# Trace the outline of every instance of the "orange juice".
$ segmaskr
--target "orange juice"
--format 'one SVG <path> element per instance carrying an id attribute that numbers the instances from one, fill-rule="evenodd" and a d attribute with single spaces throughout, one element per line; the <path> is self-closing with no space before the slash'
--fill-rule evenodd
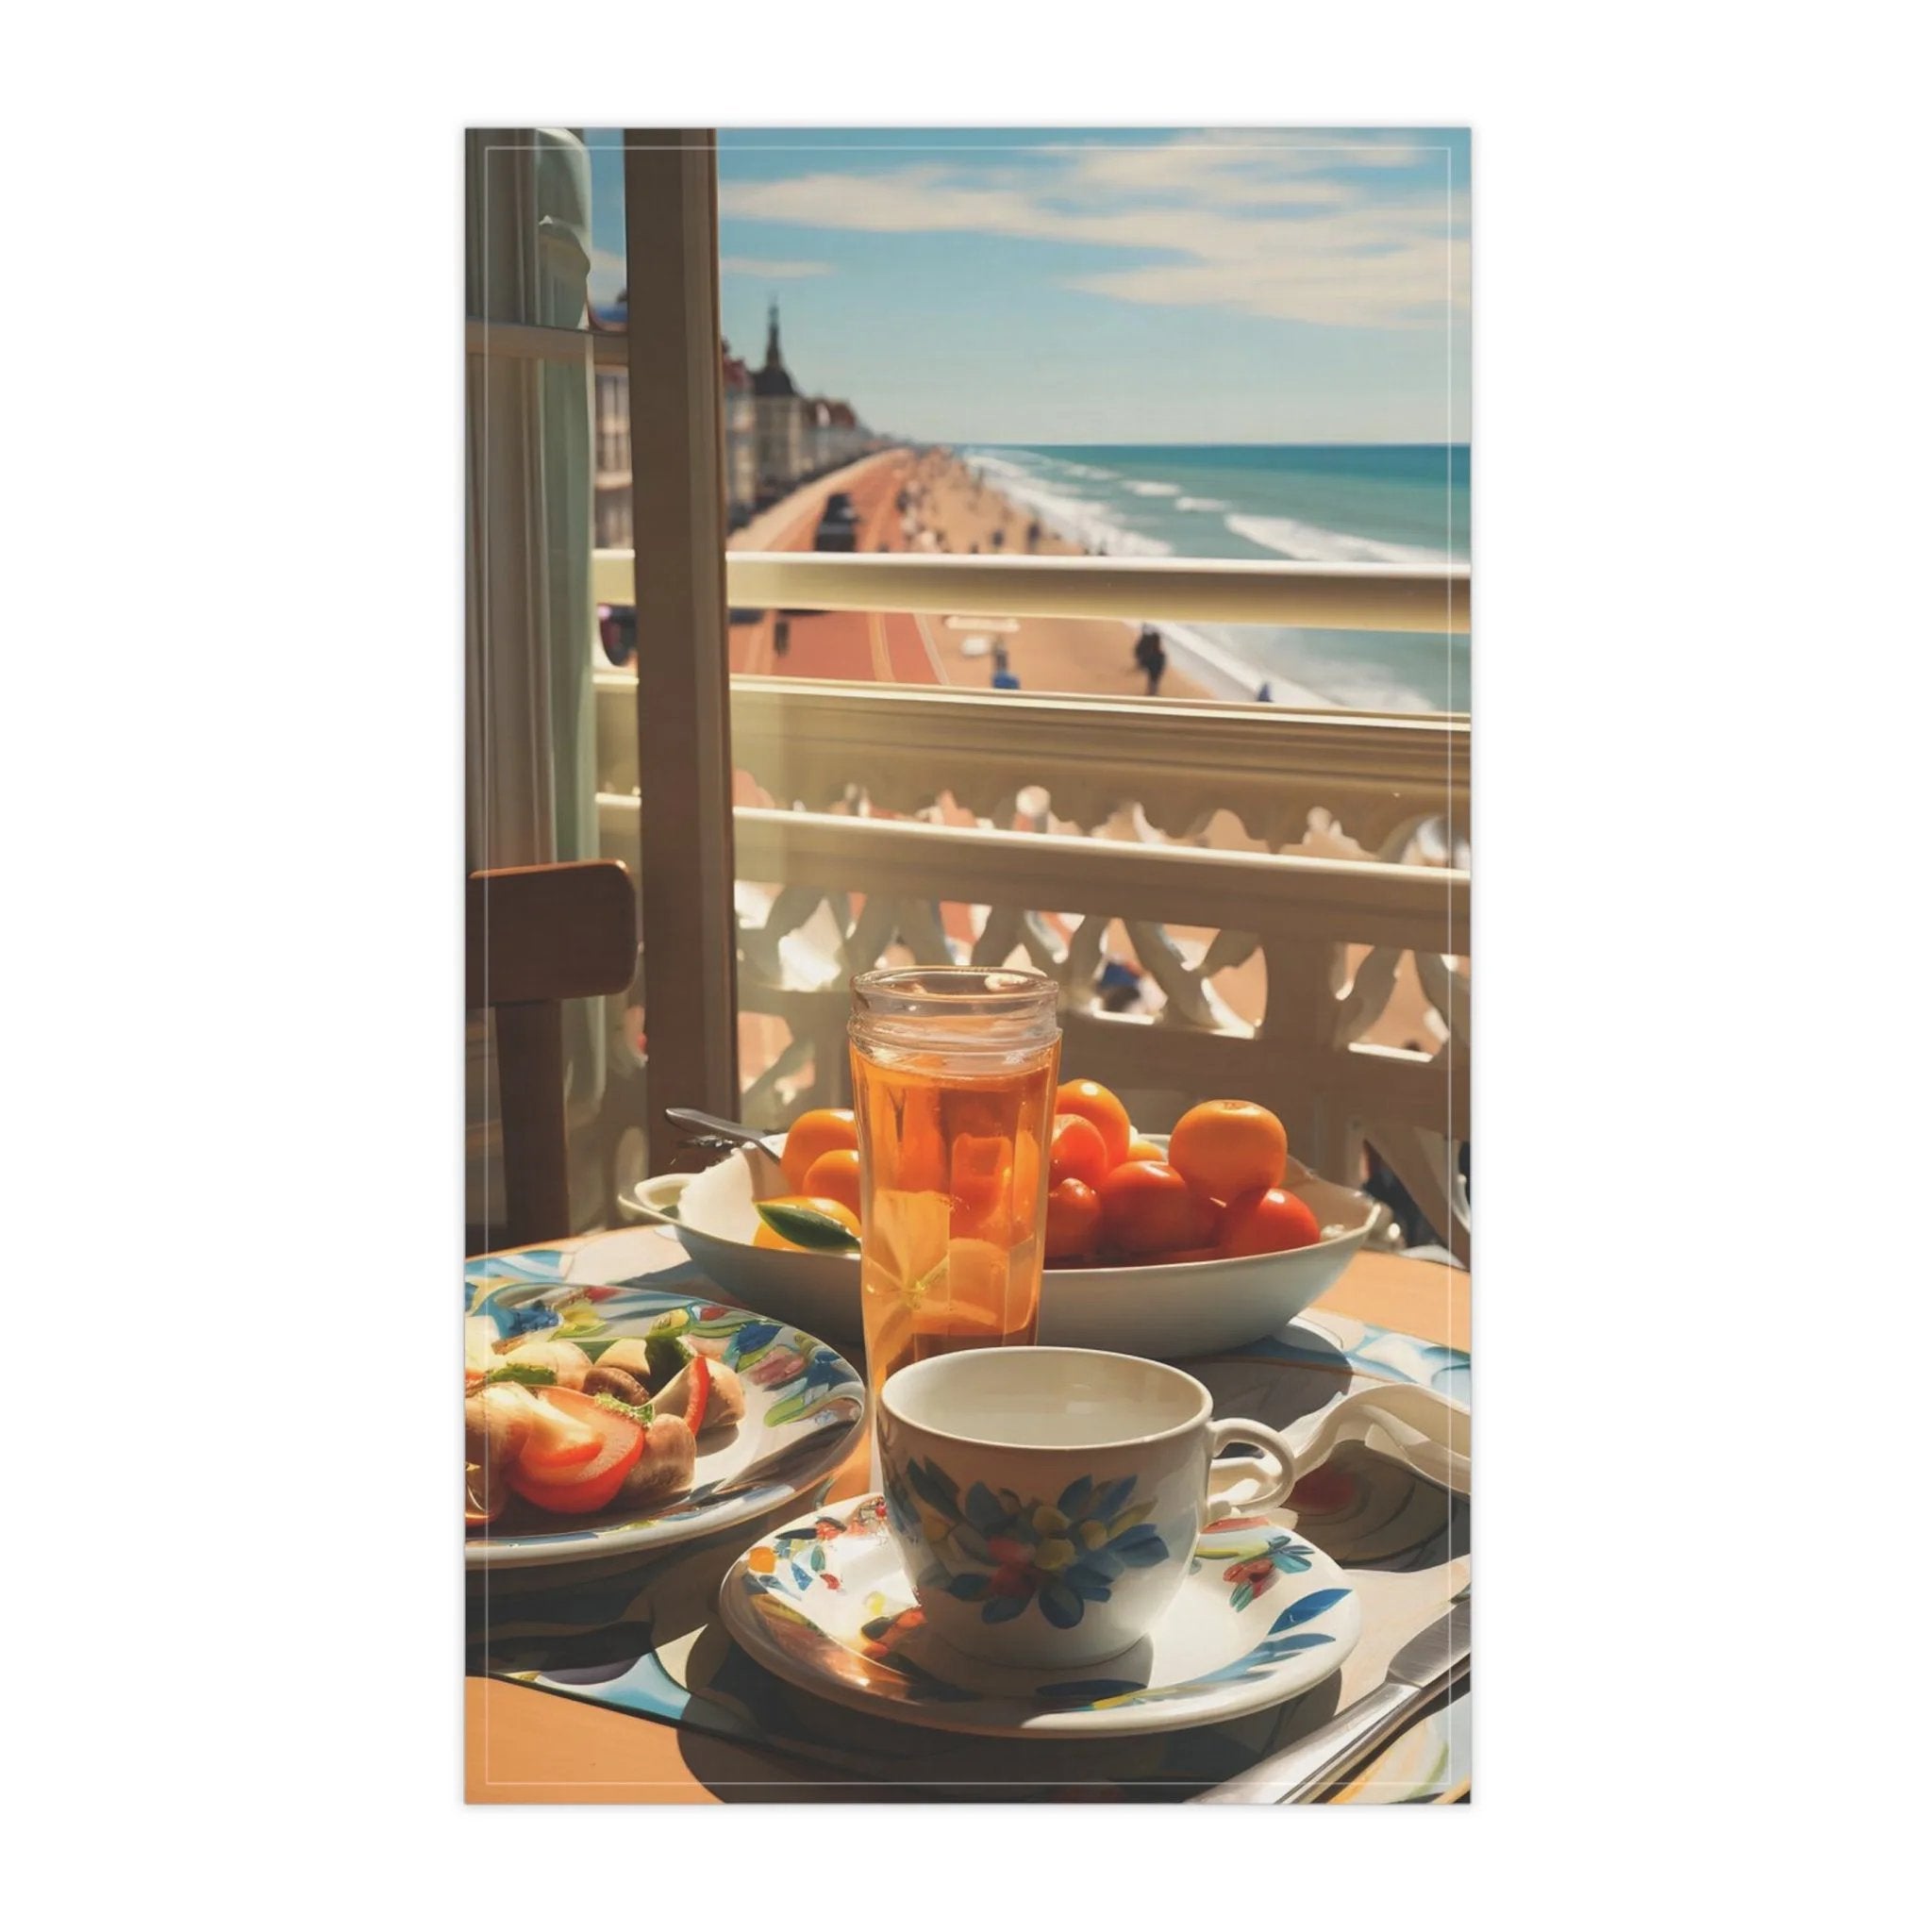
<path id="1" fill-rule="evenodd" d="M 893 1370 L 927 1356 L 965 1347 L 1034 1342 L 1037 1333 L 1042 1261 L 1046 1160 L 1058 1058 L 1055 984 L 1042 974 L 931 967 L 866 974 L 854 981 L 853 1056 L 854 1099 L 861 1168 L 861 1286 L 870 1383 L 874 1394 Z"/>

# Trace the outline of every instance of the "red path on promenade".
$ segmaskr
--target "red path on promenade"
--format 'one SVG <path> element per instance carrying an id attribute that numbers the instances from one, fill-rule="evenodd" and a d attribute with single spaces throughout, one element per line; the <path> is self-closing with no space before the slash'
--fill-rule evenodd
<path id="1" fill-rule="evenodd" d="M 853 611 L 802 612 L 789 618 L 789 647 L 781 657 L 775 647 L 776 611 L 764 611 L 755 623 L 732 624 L 729 636 L 730 668 L 735 673 L 779 674 L 793 676 L 928 684 L 943 681 L 916 617 L 909 614 Z M 862 553 L 904 549 L 896 497 L 911 470 L 911 455 L 894 453 L 874 464 L 847 486 L 858 521 L 858 550 Z M 810 552 L 825 495 L 836 477 L 803 491 L 797 515 L 762 549 Z"/>

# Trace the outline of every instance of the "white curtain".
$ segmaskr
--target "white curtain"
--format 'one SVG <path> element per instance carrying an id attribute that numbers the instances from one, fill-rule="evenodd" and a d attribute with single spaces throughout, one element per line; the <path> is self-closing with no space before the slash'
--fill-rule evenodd
<path id="1" fill-rule="evenodd" d="M 589 367 L 506 353 L 501 347 L 469 352 L 466 370 L 465 831 L 467 870 L 597 857 L 591 663 L 591 379 Z M 567 129 L 474 129 L 466 132 L 466 316 L 486 321 L 577 328 L 584 319 L 590 261 L 591 197 L 589 158 L 581 141 Z M 581 1001 L 565 1012 L 570 1115 L 575 1124 L 593 1110 L 603 1090 L 602 1002 Z M 500 1212 L 501 1193 L 479 1153 L 491 1109 L 486 1051 L 473 1027 L 465 1101 L 471 1138 L 467 1219 L 482 1220 L 485 1195 Z M 595 1194 L 590 1173 L 579 1187 L 574 1145 L 574 1194 Z"/>

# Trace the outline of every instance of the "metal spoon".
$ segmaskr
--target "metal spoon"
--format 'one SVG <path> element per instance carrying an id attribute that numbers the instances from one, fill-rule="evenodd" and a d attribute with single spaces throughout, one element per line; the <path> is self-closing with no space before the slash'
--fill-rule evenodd
<path id="1" fill-rule="evenodd" d="M 695 1144 L 743 1149 L 754 1169 L 753 1199 L 766 1199 L 785 1187 L 780 1156 L 758 1132 L 746 1125 L 695 1108 L 667 1108 L 664 1115 L 672 1124 L 687 1130 Z"/>

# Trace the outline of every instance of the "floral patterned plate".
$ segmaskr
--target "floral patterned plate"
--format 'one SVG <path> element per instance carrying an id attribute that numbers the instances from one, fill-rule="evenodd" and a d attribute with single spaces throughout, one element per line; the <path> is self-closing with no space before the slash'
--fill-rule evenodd
<path id="1" fill-rule="evenodd" d="M 751 1657 L 789 1683 L 836 1702 L 915 1724 L 990 1735 L 1046 1737 L 1155 1732 L 1224 1720 L 1296 1697 L 1338 1670 L 1359 1638 L 1358 1601 L 1336 1564 L 1293 1532 L 1291 1513 L 1275 1510 L 1223 1518 L 1202 1532 L 1183 1590 L 1158 1626 L 1128 1653 L 1100 1664 L 1063 1672 L 1008 1669 L 963 1656 L 928 1632 L 886 1524 L 886 1504 L 876 1496 L 802 1518 L 756 1543 L 727 1574 L 719 1599 L 726 1627 Z"/>
<path id="2" fill-rule="evenodd" d="M 734 1427 L 701 1437 L 693 1490 L 649 1518 L 615 1512 L 584 1519 L 507 1511 L 488 1532 L 469 1536 L 464 1557 L 471 1570 L 579 1561 L 649 1550 L 701 1537 L 818 1492 L 853 1447 L 864 1420 L 865 1397 L 861 1374 L 838 1354 L 800 1330 L 744 1309 L 669 1291 L 529 1278 L 510 1261 L 502 1274 L 472 1272 L 466 1283 L 466 1313 L 491 1317 L 502 1336 L 545 1333 L 575 1341 L 593 1357 L 614 1341 L 666 1328 L 737 1369 L 746 1387 L 747 1415 Z"/>

